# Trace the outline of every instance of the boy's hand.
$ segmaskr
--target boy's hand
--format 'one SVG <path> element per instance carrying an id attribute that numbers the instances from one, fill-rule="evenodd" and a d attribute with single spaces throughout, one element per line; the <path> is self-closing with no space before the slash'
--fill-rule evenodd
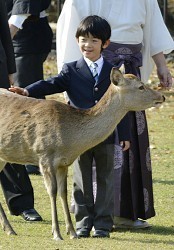
<path id="1" fill-rule="evenodd" d="M 28 91 L 24 88 L 16 87 L 11 87 L 10 86 L 9 91 L 16 93 L 20 95 L 26 96 L 30 96 L 29 95 Z"/>
<path id="2" fill-rule="evenodd" d="M 122 141 L 120 142 L 120 146 L 121 146 L 123 151 L 125 151 L 129 149 L 130 147 L 130 141 Z"/>

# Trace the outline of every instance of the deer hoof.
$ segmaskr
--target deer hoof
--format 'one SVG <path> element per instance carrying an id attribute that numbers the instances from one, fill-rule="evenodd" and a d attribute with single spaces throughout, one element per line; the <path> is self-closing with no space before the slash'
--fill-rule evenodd
<path id="1" fill-rule="evenodd" d="M 53 238 L 55 241 L 59 241 L 64 239 L 60 236 L 57 236 Z"/>
<path id="2" fill-rule="evenodd" d="M 18 234 L 14 231 L 9 231 L 8 230 L 7 235 L 16 235 Z"/>
<path id="3" fill-rule="evenodd" d="M 71 234 L 70 239 L 78 239 L 81 238 L 76 235 L 72 235 Z"/>

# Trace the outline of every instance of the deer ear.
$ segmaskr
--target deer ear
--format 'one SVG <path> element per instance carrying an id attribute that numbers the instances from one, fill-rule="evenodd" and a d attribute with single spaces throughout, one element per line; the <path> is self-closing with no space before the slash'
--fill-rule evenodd
<path id="1" fill-rule="evenodd" d="M 110 78 L 112 83 L 117 86 L 118 85 L 123 85 L 124 81 L 124 78 L 121 72 L 120 73 L 120 69 L 119 71 L 116 67 L 113 67 L 111 71 Z"/>

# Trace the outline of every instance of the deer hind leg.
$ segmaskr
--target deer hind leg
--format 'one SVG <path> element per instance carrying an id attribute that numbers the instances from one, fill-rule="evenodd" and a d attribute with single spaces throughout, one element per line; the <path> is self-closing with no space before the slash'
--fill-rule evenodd
<path id="1" fill-rule="evenodd" d="M 7 234 L 8 235 L 16 235 L 16 233 L 13 229 L 9 222 L 3 209 L 1 203 L 0 204 L 0 224 L 1 224 L 3 229 Z"/>
<path id="2" fill-rule="evenodd" d="M 3 209 L 1 203 L 0 204 L 0 223 L 3 229 L 7 234 L 8 235 L 16 235 L 16 234 L 9 222 Z M 6 162 L 4 162 L 0 161 L 0 173 L 6 164 Z"/>
<path id="3" fill-rule="evenodd" d="M 44 182 L 48 193 L 50 198 L 51 206 L 52 224 L 52 232 L 54 240 L 63 240 L 62 235 L 61 237 L 60 230 L 58 220 L 57 207 L 56 207 L 57 189 L 57 184 L 55 171 L 53 167 L 40 164 L 40 169 L 42 173 L 44 178 Z"/>
<path id="4" fill-rule="evenodd" d="M 77 235 L 74 229 L 71 218 L 68 205 L 67 196 L 67 179 L 68 167 L 59 167 L 57 170 L 56 176 L 57 180 L 58 193 L 61 199 L 62 204 L 63 208 L 64 215 L 66 226 L 66 230 L 67 234 L 70 234 L 70 238 L 73 239 L 73 238 L 77 238 Z"/>
<path id="5" fill-rule="evenodd" d="M 6 162 L 2 161 L 0 161 L 0 173 L 2 171 L 6 164 Z"/>

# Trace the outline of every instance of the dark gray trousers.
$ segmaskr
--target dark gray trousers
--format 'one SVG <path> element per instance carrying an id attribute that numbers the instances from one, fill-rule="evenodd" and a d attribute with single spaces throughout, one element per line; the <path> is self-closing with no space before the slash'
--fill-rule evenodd
<path id="1" fill-rule="evenodd" d="M 74 182 L 74 191 L 75 209 L 76 227 L 77 229 L 84 228 L 91 230 L 94 225 L 95 230 L 99 229 L 111 231 L 113 223 L 112 217 L 113 211 L 113 166 L 114 158 L 113 160 L 114 150 L 114 135 L 111 135 L 107 140 L 87 151 L 83 154 L 75 161 L 74 166 L 74 176 L 73 174 Z M 93 159 L 95 159 L 96 165 L 96 171 L 97 187 L 96 200 L 94 200 L 93 190 L 92 171 L 92 167 Z"/>

